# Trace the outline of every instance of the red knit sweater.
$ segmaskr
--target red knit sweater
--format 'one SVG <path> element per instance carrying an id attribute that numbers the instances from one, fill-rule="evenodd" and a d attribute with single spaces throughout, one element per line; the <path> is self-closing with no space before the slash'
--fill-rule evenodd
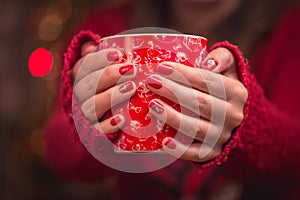
<path id="1" fill-rule="evenodd" d="M 300 118 L 300 94 L 299 90 L 300 82 L 298 76 L 300 72 L 300 25 L 300 9 L 295 9 L 289 12 L 281 21 L 276 31 L 268 43 L 264 44 L 263 51 L 257 54 L 253 62 L 256 76 L 252 75 L 249 71 L 249 64 L 243 57 L 242 53 L 234 46 L 227 42 L 221 42 L 211 46 L 211 50 L 221 46 L 230 49 L 238 63 L 237 70 L 239 78 L 248 90 L 249 96 L 244 109 L 244 119 L 233 135 L 230 141 L 226 144 L 222 153 L 215 159 L 209 162 L 196 164 L 197 168 L 189 162 L 177 161 L 164 169 L 155 172 L 144 174 L 129 174 L 116 171 L 105 166 L 91 156 L 82 144 L 78 136 L 74 123 L 74 119 L 78 119 L 80 133 L 85 132 L 90 144 L 102 138 L 84 117 L 75 99 L 72 99 L 72 86 L 68 72 L 74 65 L 80 56 L 81 45 L 87 41 L 92 40 L 98 43 L 99 35 L 103 36 L 115 34 L 129 28 L 129 15 L 130 7 L 126 6 L 107 11 L 97 12 L 88 19 L 82 27 L 88 31 L 82 31 L 73 38 L 64 56 L 60 96 L 59 100 L 48 124 L 45 138 L 47 149 L 47 161 L 55 173 L 61 177 L 71 180 L 101 180 L 108 176 L 119 178 L 119 191 L 131 198 L 146 194 L 149 199 L 157 198 L 174 199 L 174 195 L 193 196 L 199 194 L 201 183 L 216 168 L 226 172 L 226 180 L 238 180 L 242 185 L 250 187 L 254 185 L 266 192 L 268 196 L 283 197 L 287 199 L 299 188 L 300 178 L 300 126 L 298 122 Z M 72 101 L 75 101 L 75 106 L 72 111 Z M 201 175 L 196 172 L 202 170 Z M 275 187 L 276 191 L 271 192 Z M 223 165 L 218 167 L 211 166 Z"/>

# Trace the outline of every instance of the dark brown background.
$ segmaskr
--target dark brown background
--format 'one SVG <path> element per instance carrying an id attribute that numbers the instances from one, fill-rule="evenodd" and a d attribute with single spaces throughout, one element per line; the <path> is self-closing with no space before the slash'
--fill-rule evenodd
<path id="1" fill-rule="evenodd" d="M 61 59 L 61 50 L 66 37 L 72 28 L 96 5 L 106 6 L 117 1 L 99 0 L 5 0 L 0 0 L 0 93 L 1 97 L 0 108 L 0 199 L 100 199 L 111 196 L 110 190 L 114 184 L 113 180 L 106 180 L 93 183 L 74 183 L 63 181 L 52 175 L 45 162 L 43 140 L 44 127 L 48 117 L 51 112 L 58 85 L 58 64 Z M 54 56 L 55 63 L 49 75 L 41 78 L 32 77 L 27 67 L 27 62 L 30 54 L 38 47 L 48 48 Z M 52 18 L 48 19 L 51 14 L 63 18 L 63 23 Z"/>

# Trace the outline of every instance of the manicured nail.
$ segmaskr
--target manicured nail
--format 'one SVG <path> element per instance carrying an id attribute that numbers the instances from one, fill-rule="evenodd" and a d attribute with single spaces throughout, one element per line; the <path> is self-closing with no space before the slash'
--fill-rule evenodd
<path id="1" fill-rule="evenodd" d="M 106 58 L 107 60 L 112 62 L 115 61 L 119 60 L 119 58 L 120 56 L 118 51 L 110 51 L 112 52 L 108 52 L 106 55 Z"/>
<path id="2" fill-rule="evenodd" d="M 158 89 L 162 88 L 162 82 L 157 78 L 150 76 L 146 79 L 146 83 L 150 86 L 156 89 Z"/>
<path id="3" fill-rule="evenodd" d="M 149 105 L 150 109 L 151 109 L 155 112 L 159 114 L 162 114 L 164 112 L 164 108 L 163 105 L 162 105 L 156 101 L 154 100 L 153 100 L 149 102 Z"/>
<path id="4" fill-rule="evenodd" d="M 216 68 L 218 64 L 218 63 L 214 58 L 210 58 L 206 60 L 205 60 L 203 64 L 204 68 L 210 70 L 212 70 Z"/>
<path id="5" fill-rule="evenodd" d="M 164 142 L 165 146 L 166 146 L 171 149 L 175 149 L 176 148 L 176 144 L 170 139 L 167 139 L 165 143 Z"/>
<path id="6" fill-rule="evenodd" d="M 113 126 L 115 126 L 121 122 L 123 120 L 118 116 L 113 117 L 110 121 L 110 124 Z"/>
<path id="7" fill-rule="evenodd" d="M 163 75 L 168 75 L 172 74 L 173 70 L 174 72 L 173 68 L 165 65 L 159 64 L 157 69 L 158 73 L 162 74 Z"/>
<path id="8" fill-rule="evenodd" d="M 133 83 L 134 82 L 130 81 L 125 83 L 119 87 L 119 91 L 122 93 L 124 93 L 128 92 L 133 89 L 134 85 L 133 87 Z"/>
<path id="9" fill-rule="evenodd" d="M 133 65 L 124 65 L 126 66 L 121 66 L 119 69 L 120 76 L 121 75 L 125 75 L 126 76 L 135 74 L 134 73 L 134 69 Z"/>

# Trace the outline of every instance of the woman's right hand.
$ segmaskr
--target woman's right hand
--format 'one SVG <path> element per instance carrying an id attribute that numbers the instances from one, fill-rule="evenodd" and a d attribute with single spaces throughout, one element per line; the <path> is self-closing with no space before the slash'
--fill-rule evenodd
<path id="1" fill-rule="evenodd" d="M 107 111 L 111 109 L 115 105 L 129 99 L 135 92 L 137 87 L 133 81 L 130 81 L 136 76 L 137 70 L 131 63 L 121 63 L 122 57 L 122 53 L 116 49 L 107 49 L 95 51 L 96 47 L 94 43 L 90 41 L 84 44 L 81 51 L 81 57 L 77 62 L 70 72 L 74 85 L 73 90 L 83 113 L 86 118 L 102 133 L 108 134 L 117 132 L 125 123 L 125 118 L 120 114 L 116 115 L 104 120 L 101 119 Z"/>

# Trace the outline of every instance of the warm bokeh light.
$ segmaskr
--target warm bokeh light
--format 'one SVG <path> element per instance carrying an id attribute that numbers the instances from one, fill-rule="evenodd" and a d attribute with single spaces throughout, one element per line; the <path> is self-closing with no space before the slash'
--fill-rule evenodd
<path id="1" fill-rule="evenodd" d="M 63 28 L 63 24 L 58 15 L 54 16 L 51 16 L 57 20 L 54 22 L 50 21 L 49 22 L 47 17 L 43 18 L 40 23 L 38 31 L 39 36 L 41 40 L 51 42 L 49 41 L 54 41 L 59 37 L 61 33 Z"/>
<path id="2" fill-rule="evenodd" d="M 43 48 L 39 48 L 34 51 L 31 54 L 28 61 L 28 67 L 30 72 L 32 76 L 39 77 L 41 77 L 47 75 L 50 71 L 53 65 L 53 57 L 51 53 L 47 49 Z"/>

